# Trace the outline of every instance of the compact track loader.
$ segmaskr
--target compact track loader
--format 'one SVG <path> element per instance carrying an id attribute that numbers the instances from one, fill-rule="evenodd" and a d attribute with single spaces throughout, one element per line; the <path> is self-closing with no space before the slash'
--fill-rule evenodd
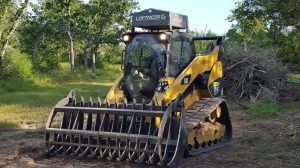
<path id="1" fill-rule="evenodd" d="M 86 102 L 82 97 L 79 101 L 75 97 L 75 91 L 70 91 L 69 95 L 57 103 L 50 114 L 46 125 L 45 138 L 48 153 L 87 157 L 122 161 L 124 160 L 142 163 L 175 166 L 179 164 L 183 156 L 192 156 L 218 148 L 229 144 L 232 136 L 232 128 L 226 101 L 222 98 L 223 75 L 222 66 L 223 36 L 205 37 L 192 37 L 188 32 L 188 17 L 180 14 L 154 9 L 148 9 L 134 14 L 133 15 L 131 32 L 123 34 L 122 39 L 126 46 L 122 56 L 123 60 L 122 68 L 124 73 L 115 81 L 104 101 L 99 98 L 95 101 L 90 98 Z M 196 42 L 208 40 L 205 53 L 196 53 Z M 148 31 L 138 32 L 138 27 Z"/>

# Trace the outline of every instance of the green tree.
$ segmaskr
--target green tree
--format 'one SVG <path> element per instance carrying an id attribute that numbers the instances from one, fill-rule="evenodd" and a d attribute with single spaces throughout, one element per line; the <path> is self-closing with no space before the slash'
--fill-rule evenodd
<path id="1" fill-rule="evenodd" d="M 276 53 L 282 58 L 283 63 L 291 63 L 295 65 L 300 66 L 300 50 L 299 45 L 296 39 L 299 39 L 300 29 L 300 0 L 291 0 L 287 1 L 275 0 L 270 1 L 268 0 L 244 0 L 241 2 L 237 2 L 235 8 L 231 11 L 231 15 L 227 18 L 231 22 L 236 21 L 236 23 L 233 28 L 234 28 L 243 36 L 243 40 L 247 42 L 257 43 L 264 46 L 272 45 L 275 49 Z"/>
<path id="2" fill-rule="evenodd" d="M 90 49 L 92 56 L 92 67 L 95 72 L 95 51 L 103 44 L 118 44 L 122 41 L 120 41 L 121 34 L 125 32 L 130 29 L 131 23 L 131 19 L 130 14 L 131 10 L 136 9 L 138 3 L 134 0 L 126 0 L 122 1 L 116 0 L 91 0 L 88 5 L 83 6 L 85 7 L 83 11 L 84 14 L 80 22 L 85 22 L 89 24 L 84 24 L 84 26 L 80 27 L 81 31 L 82 39 L 86 39 L 86 43 L 83 48 L 84 54 L 84 70 L 86 71 L 88 67 L 87 58 L 88 49 Z"/>
<path id="3" fill-rule="evenodd" d="M 1 44 L 0 61 L 0 67 L 2 70 L 2 60 L 9 44 L 9 41 L 14 34 L 16 30 L 17 30 L 21 23 L 22 18 L 23 18 L 28 6 L 29 6 L 30 2 L 30 0 L 24 0 L 24 2 L 12 0 L 0 0 L 0 14 L 1 12 L 0 21 L 0 40 Z"/>
<path id="4" fill-rule="evenodd" d="M 35 30 L 34 35 L 35 41 L 31 44 L 34 44 L 33 49 L 32 60 L 35 66 L 39 69 L 47 69 L 47 65 L 51 65 L 52 69 L 62 61 L 70 61 L 72 70 L 73 72 L 75 63 L 82 64 L 82 58 L 86 71 L 88 66 L 88 55 L 90 52 L 93 70 L 95 70 L 97 52 L 100 51 L 101 44 L 119 44 L 121 35 L 124 32 L 129 29 L 130 21 L 130 10 L 135 9 L 138 3 L 133 0 L 126 0 L 122 1 L 116 0 L 91 0 L 88 4 L 78 0 L 66 0 L 62 1 L 54 0 L 40 0 L 38 6 L 34 6 L 34 11 L 36 15 L 27 20 L 28 29 L 24 31 L 24 35 L 29 31 Z M 70 49 L 67 52 L 66 48 Z"/>

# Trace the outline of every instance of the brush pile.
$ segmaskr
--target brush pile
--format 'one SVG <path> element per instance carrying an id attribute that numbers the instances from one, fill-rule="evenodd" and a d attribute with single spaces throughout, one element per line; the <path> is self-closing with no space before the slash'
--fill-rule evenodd
<path id="1" fill-rule="evenodd" d="M 267 100 L 276 102 L 276 101 L 296 99 L 298 97 L 288 84 L 288 77 L 289 71 L 287 67 L 280 64 L 278 60 L 271 50 L 247 50 L 249 51 L 242 50 L 232 49 L 228 48 L 224 53 L 224 93 L 227 98 L 236 100 L 246 97 L 250 99 L 250 102 L 254 102 Z"/>

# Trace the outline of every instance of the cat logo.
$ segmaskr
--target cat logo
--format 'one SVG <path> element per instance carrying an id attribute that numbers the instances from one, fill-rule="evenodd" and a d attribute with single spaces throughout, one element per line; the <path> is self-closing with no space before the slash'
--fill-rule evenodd
<path id="1" fill-rule="evenodd" d="M 183 82 L 184 84 L 188 84 L 189 82 L 189 78 L 185 78 L 183 79 L 184 81 Z"/>
<path id="2" fill-rule="evenodd" d="M 191 78 L 191 74 L 190 74 L 186 76 L 181 80 L 181 85 L 186 85 L 190 83 Z"/>
<path id="3" fill-rule="evenodd" d="M 219 86 L 219 82 L 214 82 L 213 85 L 214 87 L 218 87 Z"/>

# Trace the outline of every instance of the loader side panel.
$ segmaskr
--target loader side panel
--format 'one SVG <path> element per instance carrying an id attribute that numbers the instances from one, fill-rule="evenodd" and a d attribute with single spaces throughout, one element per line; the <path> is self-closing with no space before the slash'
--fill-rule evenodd
<path id="1" fill-rule="evenodd" d="M 219 50 L 219 46 L 216 46 L 213 51 L 209 54 L 208 55 L 195 57 L 195 58 L 182 72 L 174 81 L 170 86 L 170 87 L 164 97 L 166 104 L 168 104 L 177 97 L 178 94 L 183 94 L 199 75 L 204 74 L 204 72 L 208 72 L 212 70 L 215 71 L 215 68 L 219 67 L 219 62 L 216 67 L 212 69 L 212 67 L 216 64 L 218 57 Z M 201 94 L 200 96 L 196 96 L 199 98 L 192 98 L 196 101 L 202 98 Z M 215 75 L 212 75 L 211 78 L 214 79 Z M 215 76 L 219 78 L 220 74 Z M 184 108 L 188 109 L 189 107 L 187 106 Z M 191 103 L 192 104 L 195 102 Z"/>
<path id="2" fill-rule="evenodd" d="M 210 94 L 213 97 L 219 97 L 221 95 L 221 91 L 223 87 L 223 76 L 222 63 L 219 61 L 217 61 L 213 66 L 211 70 L 210 75 L 208 81 L 208 86 Z"/>

